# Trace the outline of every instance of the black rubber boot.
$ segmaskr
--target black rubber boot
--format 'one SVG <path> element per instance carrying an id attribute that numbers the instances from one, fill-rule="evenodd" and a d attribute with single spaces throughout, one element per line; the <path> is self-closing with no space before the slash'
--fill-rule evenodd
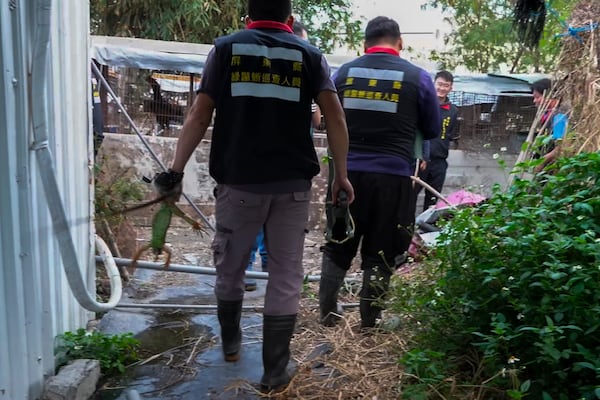
<path id="1" fill-rule="evenodd" d="M 322 262 L 319 291 L 320 323 L 325 326 L 334 326 L 339 321 L 342 310 L 337 304 L 338 294 L 344 280 L 347 271 L 336 265 L 326 253 L 324 252 Z"/>
<path id="2" fill-rule="evenodd" d="M 242 307 L 243 300 L 235 301 L 231 301 L 217 300 L 218 311 L 217 312 L 219 321 L 221 328 L 221 336 L 224 358 L 228 362 L 234 362 L 239 360 L 240 356 L 242 333 L 240 326 Z"/>
<path id="3" fill-rule="evenodd" d="M 291 378 L 287 370 L 287 366 L 290 358 L 290 342 L 294 331 L 296 319 L 296 315 L 273 316 L 265 315 L 263 318 L 263 348 L 262 350 L 264 373 L 260 381 L 262 393 L 267 393 L 273 391 L 278 391 L 282 389 L 290 382 Z"/>
<path id="4" fill-rule="evenodd" d="M 384 266 L 385 270 L 378 267 L 363 270 L 363 281 L 360 296 L 360 302 L 359 306 L 361 318 L 361 329 L 376 327 L 377 320 L 381 318 L 381 312 L 383 309 L 380 304 L 383 300 L 384 296 L 388 289 L 391 274 Z"/>

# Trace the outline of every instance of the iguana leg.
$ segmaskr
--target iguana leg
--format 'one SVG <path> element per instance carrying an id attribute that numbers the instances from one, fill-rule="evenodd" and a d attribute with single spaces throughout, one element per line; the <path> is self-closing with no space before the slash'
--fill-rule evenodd
<path id="1" fill-rule="evenodd" d="M 199 231 L 201 235 L 202 235 L 207 232 L 205 227 L 201 226 L 199 222 L 195 220 L 187 214 L 177 206 L 173 204 L 171 205 L 173 213 L 183 219 L 192 226 L 192 229 Z"/>
<path id="2" fill-rule="evenodd" d="M 134 255 L 132 259 L 131 266 L 131 270 L 132 268 L 131 274 L 133 275 L 137 267 L 137 263 L 142 254 L 146 251 L 152 249 L 152 245 L 148 244 L 149 245 L 142 246 Z M 170 266 L 170 262 L 172 255 L 172 251 L 166 246 L 162 246 L 164 247 L 160 250 L 165 252 L 166 256 L 164 266 L 165 271 Z M 158 258 L 160 252 L 157 252 L 155 258 L 155 262 Z"/>
<path id="3" fill-rule="evenodd" d="M 166 257 L 164 265 L 164 270 L 167 270 L 169 267 L 172 254 L 171 250 L 166 246 L 165 246 L 161 249 L 166 253 Z"/>
<path id="4" fill-rule="evenodd" d="M 147 244 L 149 245 L 142 246 L 139 250 L 137 250 L 132 259 L 131 266 L 131 275 L 133 276 L 137 267 L 137 262 L 143 253 L 148 250 L 152 248 L 151 244 Z"/>

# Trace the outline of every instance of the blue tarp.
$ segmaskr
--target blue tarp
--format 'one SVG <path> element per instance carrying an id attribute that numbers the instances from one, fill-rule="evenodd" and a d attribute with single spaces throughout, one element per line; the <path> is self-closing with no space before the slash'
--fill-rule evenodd
<path id="1" fill-rule="evenodd" d="M 129 38 L 92 36 L 92 46 L 91 50 L 92 58 L 104 65 L 184 72 L 201 74 L 208 53 L 212 45 L 159 41 Z M 454 84 L 453 92 L 475 94 L 469 98 L 476 98 L 475 103 L 488 102 L 494 102 L 495 96 L 531 96 L 530 83 L 547 76 L 539 74 L 456 74 Z M 334 72 L 342 64 L 356 58 L 352 56 L 341 56 L 325 55 Z M 491 101 L 480 100 L 478 95 L 489 96 Z M 431 71 L 432 78 L 436 71 Z"/>
<path id="2" fill-rule="evenodd" d="M 162 70 L 201 74 L 205 63 L 208 52 L 213 46 L 190 43 L 160 41 L 143 39 L 114 37 L 92 36 L 91 58 L 104 65 L 153 70 Z"/>

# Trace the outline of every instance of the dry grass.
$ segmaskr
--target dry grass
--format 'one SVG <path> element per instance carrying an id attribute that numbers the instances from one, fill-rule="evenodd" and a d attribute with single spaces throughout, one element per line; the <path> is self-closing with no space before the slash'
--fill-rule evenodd
<path id="1" fill-rule="evenodd" d="M 398 389 L 403 376 L 402 370 L 398 362 L 398 355 L 406 347 L 401 335 L 397 332 L 378 332 L 362 333 L 359 328 L 360 323 L 358 311 L 346 312 L 338 326 L 330 328 L 321 326 L 318 322 L 318 310 L 305 307 L 299 316 L 299 323 L 292 345 L 292 354 L 299 367 L 292 381 L 285 391 L 271 396 L 277 399 L 303 399 L 307 400 L 330 399 L 392 399 L 400 397 Z"/>
<path id="2" fill-rule="evenodd" d="M 361 332 L 359 311 L 355 308 L 346 309 L 342 319 L 336 327 L 324 327 L 319 322 L 318 300 L 316 298 L 317 284 L 312 283 L 307 286 L 301 304 L 296 330 L 292 342 L 292 357 L 297 367 L 291 382 L 283 392 L 262 396 L 266 398 L 279 399 L 327 400 L 342 399 L 400 399 L 399 388 L 404 375 L 398 360 L 399 356 L 406 348 L 403 334 L 399 331 L 379 331 Z M 356 291 L 359 286 L 352 284 L 345 287 L 340 296 L 340 303 L 349 304 L 356 304 L 358 299 Z M 245 387 L 246 392 L 252 388 Z"/>

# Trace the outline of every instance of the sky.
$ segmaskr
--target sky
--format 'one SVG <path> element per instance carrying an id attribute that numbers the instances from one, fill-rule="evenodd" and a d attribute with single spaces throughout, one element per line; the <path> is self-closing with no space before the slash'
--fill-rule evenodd
<path id="1" fill-rule="evenodd" d="M 404 45 L 412 47 L 416 50 L 416 53 L 427 53 L 433 49 L 440 49 L 443 45 L 443 33 L 449 31 L 449 26 L 443 22 L 443 14 L 438 10 L 421 10 L 421 6 L 427 0 L 352 0 L 354 7 L 353 11 L 355 16 L 365 20 L 366 21 L 380 15 L 391 17 L 398 22 L 403 38 Z M 410 34 L 415 32 L 427 32 L 427 34 Z"/>
<path id="2" fill-rule="evenodd" d="M 388 16 L 396 20 L 400 26 L 401 32 L 420 31 L 434 31 L 443 27 L 441 11 L 429 9 L 425 11 L 421 10 L 421 5 L 427 0 L 352 0 L 355 16 L 364 16 L 368 20 L 380 15 Z"/>

